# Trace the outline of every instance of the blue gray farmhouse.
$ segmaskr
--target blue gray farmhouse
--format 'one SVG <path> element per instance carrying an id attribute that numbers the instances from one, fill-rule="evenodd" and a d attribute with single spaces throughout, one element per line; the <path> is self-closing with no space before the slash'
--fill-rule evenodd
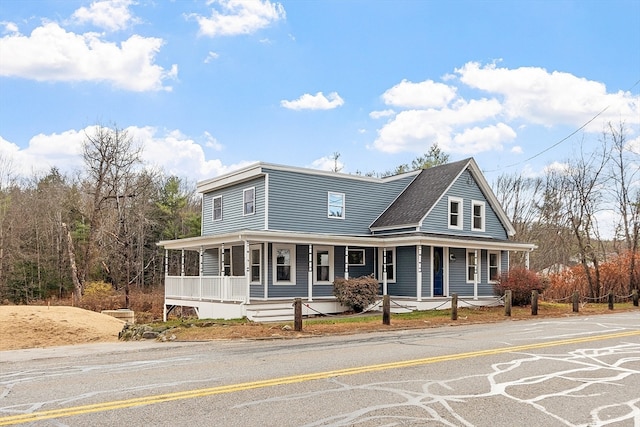
<path id="1" fill-rule="evenodd" d="M 338 277 L 350 278 L 372 274 L 380 281 L 380 295 L 388 295 L 405 310 L 429 309 L 446 305 L 450 295 L 455 294 L 478 305 L 494 302 L 493 285 L 497 276 L 509 268 L 509 252 L 521 251 L 529 254 L 536 246 L 511 240 L 515 230 L 474 160 L 470 158 L 426 169 L 383 178 L 338 173 L 264 163 L 257 163 L 234 172 L 198 183 L 197 189 L 202 195 L 202 228 L 200 237 L 162 241 L 157 244 L 165 248 L 166 260 L 170 251 L 197 252 L 199 261 L 198 276 L 179 274 L 165 276 L 165 317 L 176 306 L 193 307 L 201 318 L 247 318 L 258 321 L 293 319 L 293 299 L 302 298 L 304 315 L 341 312 L 345 309 L 333 297 L 333 280 Z"/>

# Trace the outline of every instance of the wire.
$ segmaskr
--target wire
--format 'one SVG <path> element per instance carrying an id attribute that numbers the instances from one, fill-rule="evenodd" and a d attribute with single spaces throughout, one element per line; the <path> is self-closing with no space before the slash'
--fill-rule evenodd
<path id="1" fill-rule="evenodd" d="M 576 134 L 583 129 L 592 122 L 598 117 L 606 111 L 610 106 L 607 106 L 595 115 L 589 120 L 570 134 L 563 138 L 557 142 L 534 155 L 524 160 L 508 165 L 502 167 L 498 169 L 492 170 L 483 170 L 484 173 L 491 172 L 497 172 L 503 170 L 504 168 L 508 168 L 520 165 L 538 157 L 543 154 L 559 145 L 567 140 Z M 627 92 L 631 91 L 634 87 L 640 84 L 640 80 L 637 80 L 627 91 Z"/>

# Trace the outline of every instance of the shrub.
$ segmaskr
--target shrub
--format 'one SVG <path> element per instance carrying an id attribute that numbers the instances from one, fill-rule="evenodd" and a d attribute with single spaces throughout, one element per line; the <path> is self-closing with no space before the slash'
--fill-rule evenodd
<path id="1" fill-rule="evenodd" d="M 113 288 L 110 284 L 100 281 L 93 282 L 89 282 L 85 285 L 83 297 L 79 305 L 82 308 L 98 312 L 104 310 L 119 308 L 118 298 L 115 294 Z"/>
<path id="2" fill-rule="evenodd" d="M 334 286 L 333 291 L 334 295 L 339 302 L 357 312 L 362 312 L 367 307 L 375 302 L 378 294 L 379 285 L 377 280 L 372 275 L 355 278 L 346 279 L 342 278 L 336 278 L 333 284 Z"/>
<path id="3" fill-rule="evenodd" d="M 538 292 L 542 293 L 545 287 L 543 282 L 536 273 L 528 269 L 519 267 L 511 269 L 507 272 L 501 274 L 497 277 L 497 281 L 494 287 L 494 293 L 499 296 L 503 295 L 507 289 L 512 291 L 512 301 L 513 305 L 527 305 L 531 303 L 531 294 L 533 290 L 537 290 Z"/>

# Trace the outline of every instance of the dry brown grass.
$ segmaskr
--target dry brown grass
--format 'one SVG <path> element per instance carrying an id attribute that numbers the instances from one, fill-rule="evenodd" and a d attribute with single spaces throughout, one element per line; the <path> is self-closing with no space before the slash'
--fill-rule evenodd
<path id="1" fill-rule="evenodd" d="M 198 321 L 190 320 L 176 321 L 175 327 L 171 332 L 179 340 L 189 341 L 244 338 L 250 339 L 298 338 L 302 337 L 337 334 L 351 334 L 368 332 L 439 327 L 535 319 L 586 316 L 612 313 L 606 304 L 590 304 L 580 307 L 579 313 L 573 313 L 571 305 L 564 304 L 540 303 L 537 316 L 531 316 L 531 307 L 513 307 L 510 317 L 505 316 L 504 307 L 480 308 L 459 308 L 457 321 L 451 320 L 450 310 L 443 310 L 411 313 L 406 315 L 392 315 L 390 325 L 383 325 L 381 315 L 338 316 L 307 319 L 303 321 L 303 329 L 301 333 L 293 330 L 293 322 L 265 323 L 255 323 L 247 321 Z M 614 312 L 640 310 L 630 303 L 616 304 Z"/>

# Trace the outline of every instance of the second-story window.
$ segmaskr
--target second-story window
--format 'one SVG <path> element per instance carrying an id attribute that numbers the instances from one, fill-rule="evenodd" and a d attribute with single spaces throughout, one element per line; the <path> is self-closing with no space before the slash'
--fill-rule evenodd
<path id="1" fill-rule="evenodd" d="M 247 189 L 243 190 L 243 215 L 251 215 L 255 213 L 255 186 Z"/>
<path id="2" fill-rule="evenodd" d="M 328 217 L 332 218 L 345 219 L 345 197 L 344 193 L 328 192 Z"/>
<path id="3" fill-rule="evenodd" d="M 453 229 L 463 229 L 463 199 L 455 197 L 448 197 L 448 228 Z"/>
<path id="4" fill-rule="evenodd" d="M 222 220 L 222 196 L 218 196 L 213 198 L 213 221 L 218 221 Z"/>
<path id="5" fill-rule="evenodd" d="M 485 203 L 480 201 L 472 201 L 472 230 L 477 231 L 485 231 Z"/>

